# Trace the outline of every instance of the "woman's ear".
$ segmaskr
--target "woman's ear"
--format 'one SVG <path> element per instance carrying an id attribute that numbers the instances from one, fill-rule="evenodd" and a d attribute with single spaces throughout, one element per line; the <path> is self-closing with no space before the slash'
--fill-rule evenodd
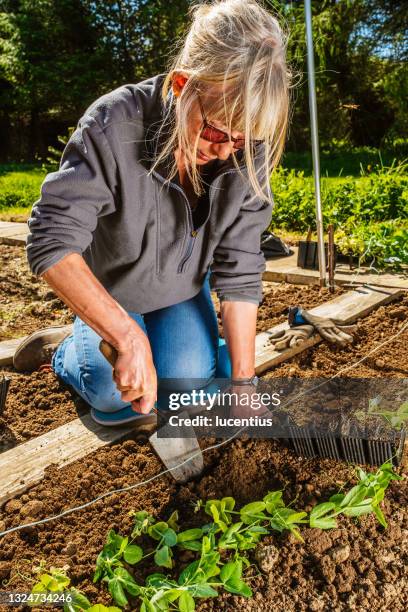
<path id="1" fill-rule="evenodd" d="M 185 85 L 188 79 L 188 77 L 185 73 L 179 72 L 175 72 L 172 77 L 172 86 L 173 92 L 176 97 L 180 96 Z"/>

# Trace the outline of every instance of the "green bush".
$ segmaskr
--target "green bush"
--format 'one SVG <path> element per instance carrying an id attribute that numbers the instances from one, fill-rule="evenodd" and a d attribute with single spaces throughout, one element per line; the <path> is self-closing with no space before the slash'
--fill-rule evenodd
<path id="1" fill-rule="evenodd" d="M 407 164 L 402 163 L 398 165 L 393 164 L 388 168 L 378 166 L 368 173 L 362 171 L 359 178 L 323 178 L 321 182 L 322 207 L 324 226 L 332 222 L 336 230 L 336 241 L 342 253 L 355 255 L 361 258 L 361 264 L 375 259 L 377 265 L 389 265 L 398 266 L 408 263 L 407 251 L 408 247 L 407 225 L 408 215 L 408 185 Z M 274 173 L 271 183 L 275 204 L 272 220 L 271 230 L 279 228 L 290 231 L 305 232 L 310 227 L 315 229 L 315 201 L 313 179 L 305 176 L 303 172 L 281 168 Z"/>
<path id="2" fill-rule="evenodd" d="M 364 225 L 356 223 L 354 219 L 350 219 L 348 223 L 336 233 L 336 243 L 342 253 L 357 256 L 360 264 L 371 264 L 379 266 L 389 266 L 398 270 L 404 265 L 408 265 L 408 222 L 398 219 Z"/>

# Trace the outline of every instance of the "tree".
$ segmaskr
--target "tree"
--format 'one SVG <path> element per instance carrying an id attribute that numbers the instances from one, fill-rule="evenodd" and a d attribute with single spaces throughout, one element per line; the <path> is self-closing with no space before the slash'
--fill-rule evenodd
<path id="1" fill-rule="evenodd" d="M 35 153 L 45 149 L 41 131 L 41 121 L 57 117 L 61 120 L 72 121 L 88 104 L 99 90 L 103 90 L 105 71 L 104 65 L 109 66 L 109 55 L 98 43 L 98 31 L 79 0 L 10 0 L 2 3 L 2 11 L 0 15 L 0 46 L 1 54 L 0 67 L 1 97 L 0 101 L 3 117 L 7 113 L 9 117 L 15 115 L 28 126 L 30 132 L 27 156 L 32 159 Z"/>

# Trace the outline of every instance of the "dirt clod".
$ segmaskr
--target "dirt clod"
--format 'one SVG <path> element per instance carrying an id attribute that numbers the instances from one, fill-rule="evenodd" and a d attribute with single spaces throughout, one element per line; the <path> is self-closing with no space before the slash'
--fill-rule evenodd
<path id="1" fill-rule="evenodd" d="M 279 551 L 277 547 L 273 545 L 264 545 L 263 543 L 259 543 L 255 551 L 255 559 L 257 563 L 260 570 L 266 573 L 270 572 L 277 563 L 279 558 Z"/>
<path id="2" fill-rule="evenodd" d="M 20 511 L 20 515 L 25 518 L 30 516 L 31 517 L 36 517 L 43 513 L 44 505 L 41 501 L 37 500 L 31 500 L 22 507 Z"/>
<path id="3" fill-rule="evenodd" d="M 343 563 L 349 558 L 350 554 L 350 547 L 347 543 L 346 545 L 336 547 L 332 549 L 329 553 L 330 558 L 332 559 L 335 564 L 338 564 Z"/>
<path id="4" fill-rule="evenodd" d="M 329 555 L 325 555 L 321 560 L 320 565 L 322 574 L 330 585 L 334 580 L 336 575 L 336 567 L 334 562 Z"/>
<path id="5" fill-rule="evenodd" d="M 75 555 L 77 551 L 77 545 L 74 543 L 76 542 L 68 542 L 66 546 L 62 550 L 61 552 L 66 555 L 71 556 Z"/>
<path id="6" fill-rule="evenodd" d="M 10 562 L 6 561 L 0 561 L 0 579 L 5 579 L 6 577 L 7 579 L 10 574 L 12 568 L 12 564 Z"/>

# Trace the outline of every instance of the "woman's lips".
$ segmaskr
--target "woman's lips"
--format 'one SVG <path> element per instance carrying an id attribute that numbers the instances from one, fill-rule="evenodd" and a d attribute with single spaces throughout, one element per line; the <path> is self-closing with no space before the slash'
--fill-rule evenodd
<path id="1" fill-rule="evenodd" d="M 197 152 L 199 158 L 203 160 L 204 161 L 210 161 L 210 158 L 206 156 L 202 153 L 201 152 L 199 149 Z"/>

